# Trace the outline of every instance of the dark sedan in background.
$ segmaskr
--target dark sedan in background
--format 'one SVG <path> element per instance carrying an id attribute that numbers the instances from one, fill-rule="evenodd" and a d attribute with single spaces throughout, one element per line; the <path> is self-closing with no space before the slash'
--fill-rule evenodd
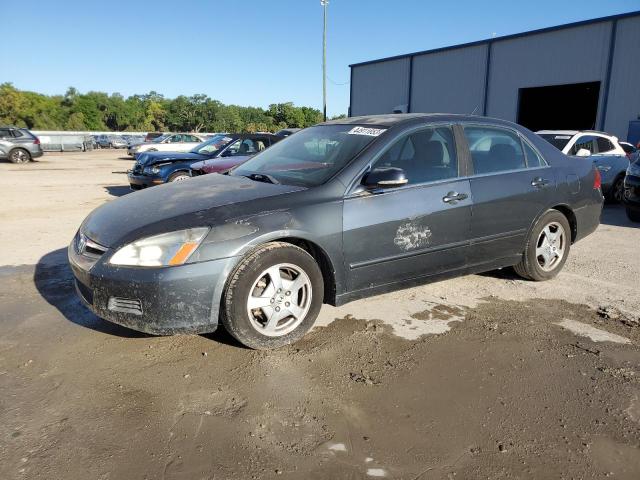
<path id="1" fill-rule="evenodd" d="M 245 161 L 253 155 L 262 151 L 283 138 L 267 134 L 220 134 L 200 144 L 189 152 L 147 152 L 139 154 L 133 168 L 128 174 L 129 183 L 132 190 L 138 190 L 160 184 L 185 180 L 192 176 L 191 167 L 194 163 L 203 165 L 202 169 L 198 168 L 196 174 L 219 172 L 225 171 Z"/>
<path id="2" fill-rule="evenodd" d="M 571 245 L 597 229 L 603 204 L 599 172 L 590 159 L 568 157 L 529 130 L 507 121 L 464 115 L 401 114 L 340 119 L 307 128 L 277 143 L 224 175 L 207 175 L 122 197 L 97 208 L 85 219 L 67 251 L 80 297 L 100 318 L 152 334 L 211 332 L 221 323 L 238 340 L 251 348 L 274 348 L 297 341 L 312 327 L 323 303 L 339 305 L 355 299 L 449 277 L 513 266 L 521 277 L 541 282 L 558 275 L 569 255 Z"/>
<path id="3" fill-rule="evenodd" d="M 625 188 L 623 201 L 625 206 L 627 215 L 630 220 L 636 222 L 640 222 L 640 158 L 637 158 L 634 162 L 630 164 L 627 170 L 625 178 Z"/>

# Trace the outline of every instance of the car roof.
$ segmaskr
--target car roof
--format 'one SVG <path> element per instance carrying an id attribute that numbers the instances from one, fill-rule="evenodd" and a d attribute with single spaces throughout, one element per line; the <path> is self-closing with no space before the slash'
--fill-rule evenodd
<path id="1" fill-rule="evenodd" d="M 359 116 L 337 119 L 321 123 L 320 125 L 368 125 L 384 127 L 390 127 L 418 119 L 421 119 L 427 122 L 449 121 L 454 122 L 461 121 L 489 123 L 500 125 L 516 126 L 515 124 L 505 120 L 488 117 L 465 114 L 433 113 L 409 113 L 407 114 L 391 114 Z"/>

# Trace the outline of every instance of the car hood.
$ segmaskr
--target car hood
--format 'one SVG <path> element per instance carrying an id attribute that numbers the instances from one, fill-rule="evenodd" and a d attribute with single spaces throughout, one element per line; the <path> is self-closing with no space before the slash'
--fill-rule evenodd
<path id="1" fill-rule="evenodd" d="M 299 186 L 281 185 L 259 182 L 242 177 L 236 177 L 216 174 L 198 177 L 185 181 L 166 184 L 132 193 L 103 205 L 92 212 L 85 220 L 81 228 L 84 234 L 97 243 L 106 247 L 116 247 L 143 237 L 186 228 L 215 224 L 215 210 L 230 204 L 254 201 L 272 196 L 290 193 L 306 189 Z"/>
<path id="2" fill-rule="evenodd" d="M 191 163 L 191 168 L 195 170 L 201 170 L 207 173 L 223 172 L 243 163 L 252 156 L 248 155 L 246 156 L 238 156 L 222 158 L 212 158 L 192 164 Z"/>
<path id="3" fill-rule="evenodd" d="M 141 165 L 148 166 L 160 163 L 165 163 L 189 160 L 196 162 L 205 160 L 209 158 L 208 156 L 196 153 L 188 152 L 146 152 L 140 154 L 137 160 Z"/>

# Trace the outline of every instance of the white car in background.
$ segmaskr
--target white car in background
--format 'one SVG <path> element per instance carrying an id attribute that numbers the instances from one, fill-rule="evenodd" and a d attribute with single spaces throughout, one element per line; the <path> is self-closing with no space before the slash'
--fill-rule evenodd
<path id="1" fill-rule="evenodd" d="M 166 134 L 159 137 L 150 142 L 143 143 L 129 146 L 128 150 L 128 154 L 135 157 L 138 154 L 144 152 L 166 151 L 177 152 L 184 152 L 189 151 L 199 144 L 205 141 L 206 137 L 202 135 L 189 133 L 190 134 L 179 133 L 174 134 Z"/>
<path id="2" fill-rule="evenodd" d="M 619 144 L 618 138 L 603 132 L 587 130 L 583 131 L 569 130 L 541 130 L 536 133 L 567 155 L 583 157 L 592 157 L 595 166 L 600 171 L 602 183 L 602 193 L 608 201 L 616 203 L 622 201 L 624 194 L 624 180 L 629 162 L 626 152 Z"/>

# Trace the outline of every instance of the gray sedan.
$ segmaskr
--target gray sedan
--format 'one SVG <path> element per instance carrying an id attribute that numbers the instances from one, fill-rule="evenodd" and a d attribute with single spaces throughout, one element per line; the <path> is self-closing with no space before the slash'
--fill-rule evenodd
<path id="1" fill-rule="evenodd" d="M 220 322 L 238 340 L 249 347 L 261 349 L 278 347 L 299 340 L 312 326 L 323 303 L 338 305 L 363 297 L 454 276 L 512 266 L 521 277 L 537 281 L 551 279 L 563 268 L 572 244 L 594 231 L 598 225 L 603 201 L 599 173 L 590 159 L 571 159 L 528 130 L 506 121 L 472 116 L 409 114 L 341 119 L 310 127 L 285 139 L 225 175 L 215 174 L 153 188 L 105 204 L 87 217 L 67 250 L 80 298 L 101 318 L 138 330 L 154 334 L 214 332 Z"/>

